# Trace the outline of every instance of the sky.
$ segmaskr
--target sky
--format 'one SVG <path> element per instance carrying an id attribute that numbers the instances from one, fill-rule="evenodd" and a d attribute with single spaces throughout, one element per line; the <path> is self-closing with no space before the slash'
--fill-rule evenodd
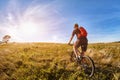
<path id="1" fill-rule="evenodd" d="M 120 4 L 119 6 L 120 1 L 118 0 L 0 0 L 0 38 L 1 40 L 3 36 L 7 34 L 11 35 L 11 41 L 16 42 L 53 42 L 64 43 L 68 42 L 69 39 L 72 33 L 74 24 L 77 23 L 81 26 L 82 26 L 87 30 L 88 34 L 88 39 L 90 43 L 103 42 L 107 42 L 120 41 L 120 15 Z M 72 41 L 75 41 L 75 37 L 74 40 Z"/>

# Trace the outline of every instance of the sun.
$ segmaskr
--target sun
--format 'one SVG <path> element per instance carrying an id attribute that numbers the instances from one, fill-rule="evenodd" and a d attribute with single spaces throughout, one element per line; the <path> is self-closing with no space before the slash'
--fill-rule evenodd
<path id="1" fill-rule="evenodd" d="M 25 35 L 30 36 L 34 35 L 38 33 L 38 28 L 37 24 L 36 24 L 32 22 L 25 22 L 20 25 L 20 29 L 21 33 L 23 33 Z"/>

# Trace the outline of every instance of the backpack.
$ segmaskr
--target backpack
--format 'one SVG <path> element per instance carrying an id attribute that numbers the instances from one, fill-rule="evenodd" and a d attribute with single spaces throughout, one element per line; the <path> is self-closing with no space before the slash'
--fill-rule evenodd
<path id="1" fill-rule="evenodd" d="M 88 34 L 86 30 L 82 27 L 79 28 L 79 29 L 81 33 L 82 34 L 78 34 L 79 39 L 81 37 L 87 37 L 87 33 Z"/>

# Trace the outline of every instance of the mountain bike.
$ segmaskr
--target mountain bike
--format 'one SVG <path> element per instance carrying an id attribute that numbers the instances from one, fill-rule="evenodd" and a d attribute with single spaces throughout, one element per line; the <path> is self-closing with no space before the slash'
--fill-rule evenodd
<path id="1" fill-rule="evenodd" d="M 71 58 L 71 61 L 73 61 L 77 63 L 78 65 L 79 66 L 80 66 L 82 71 L 84 71 L 85 75 L 89 77 L 92 77 L 93 76 L 95 71 L 95 67 L 94 62 L 91 57 L 85 55 L 83 56 L 79 55 L 80 59 L 78 59 L 75 55 L 75 51 L 73 46 L 73 50 L 70 55 L 71 56 L 70 60 Z M 80 55 L 80 50 L 79 53 Z"/>

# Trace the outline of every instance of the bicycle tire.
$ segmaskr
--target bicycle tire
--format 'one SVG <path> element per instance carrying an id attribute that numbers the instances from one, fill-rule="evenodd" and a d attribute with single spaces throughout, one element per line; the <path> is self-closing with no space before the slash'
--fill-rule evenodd
<path id="1" fill-rule="evenodd" d="M 94 61 L 88 56 L 84 56 L 81 58 L 85 58 L 91 63 L 92 67 L 91 65 L 91 71 L 89 75 L 87 76 L 92 77 L 94 75 L 95 69 Z M 83 67 L 83 64 L 82 65 Z"/>

